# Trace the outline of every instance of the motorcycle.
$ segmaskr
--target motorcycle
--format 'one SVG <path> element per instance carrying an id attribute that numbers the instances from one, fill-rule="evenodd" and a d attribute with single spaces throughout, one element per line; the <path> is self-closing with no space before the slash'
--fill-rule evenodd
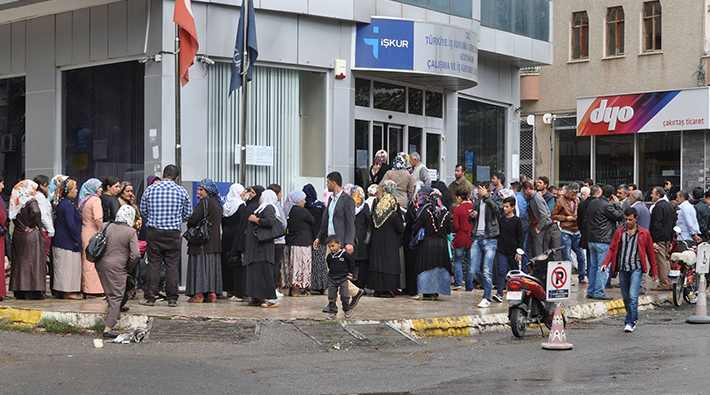
<path id="1" fill-rule="evenodd" d="M 542 323 L 550 330 L 552 323 L 556 304 L 546 301 L 546 280 L 548 263 L 552 260 L 553 255 L 563 247 L 558 248 L 550 249 L 533 258 L 529 259 L 527 266 L 531 275 L 523 272 L 519 263 L 519 270 L 510 270 L 506 276 L 506 289 L 505 296 L 509 304 L 509 319 L 513 335 L 518 338 L 523 338 L 527 329 L 531 324 L 538 324 L 543 335 Z M 521 248 L 515 251 L 522 256 L 526 254 Z M 566 326 L 566 321 L 563 314 L 563 322 Z"/>
<path id="2" fill-rule="evenodd" d="M 687 249 L 682 252 L 673 252 L 671 255 L 669 276 L 672 286 L 672 301 L 675 306 L 680 306 L 683 300 L 689 304 L 695 304 L 697 300 L 698 286 L 698 274 L 696 273 L 697 247 L 692 247 L 682 240 L 676 240 L 676 243 L 683 243 Z M 680 228 L 674 227 L 676 234 L 680 234 Z"/>

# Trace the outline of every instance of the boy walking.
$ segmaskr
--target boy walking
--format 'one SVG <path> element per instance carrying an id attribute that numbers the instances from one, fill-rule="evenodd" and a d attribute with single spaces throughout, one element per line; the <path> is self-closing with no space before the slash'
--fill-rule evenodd
<path id="1" fill-rule="evenodd" d="M 522 257 L 518 254 L 516 250 L 524 247 L 524 235 L 522 229 L 522 222 L 515 214 L 516 197 L 508 197 L 503 200 L 503 207 L 504 217 L 499 220 L 500 226 L 500 234 L 497 246 L 497 294 L 491 298 L 497 302 L 503 302 L 503 293 L 506 283 L 506 276 L 509 270 L 518 269 L 518 262 L 520 262 Z"/>
<path id="2" fill-rule="evenodd" d="M 338 310 L 336 304 L 338 292 L 340 292 L 341 302 L 345 317 L 347 319 L 351 318 L 350 297 L 348 290 L 348 280 L 352 280 L 353 273 L 355 266 L 354 260 L 350 254 L 341 248 L 342 245 L 340 239 L 334 235 L 330 235 L 326 242 L 330 252 L 327 257 L 327 263 L 329 270 L 328 301 L 329 301 L 328 308 L 329 319 L 334 319 Z"/>

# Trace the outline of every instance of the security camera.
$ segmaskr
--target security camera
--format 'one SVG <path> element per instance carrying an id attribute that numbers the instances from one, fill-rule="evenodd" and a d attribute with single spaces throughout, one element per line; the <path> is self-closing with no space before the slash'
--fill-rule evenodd
<path id="1" fill-rule="evenodd" d="M 205 55 L 198 55 L 196 59 L 198 61 L 208 65 L 214 65 L 215 63 L 215 61 Z"/>

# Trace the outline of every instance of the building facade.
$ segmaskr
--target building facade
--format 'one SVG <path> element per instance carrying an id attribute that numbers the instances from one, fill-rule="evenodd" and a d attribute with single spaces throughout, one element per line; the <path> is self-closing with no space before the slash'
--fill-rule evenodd
<path id="1" fill-rule="evenodd" d="M 248 145 L 255 146 L 247 158 L 247 184 L 279 182 L 288 192 L 310 182 L 323 189 L 325 173 L 339 170 L 350 183 L 369 168 L 376 150 L 419 152 L 427 166 L 447 182 L 453 179 L 454 164 L 464 162 L 475 179 L 489 179 L 493 172 L 503 172 L 510 179 L 517 177 L 520 158 L 520 68 L 552 63 L 552 2 L 545 0 L 521 0 L 513 7 L 495 0 L 254 0 L 259 55 L 248 90 Z M 175 161 L 174 2 L 161 0 L 81 0 L 73 1 L 2 2 L 0 9 L 0 114 L 1 125 L 0 163 L 9 189 L 19 178 L 64 173 L 83 181 L 90 177 L 116 176 L 133 182 L 141 192 L 146 175 L 159 174 L 164 166 Z M 242 0 L 192 1 L 200 48 L 187 85 L 181 91 L 181 148 L 183 181 L 195 181 L 208 177 L 220 182 L 239 182 L 238 155 L 241 95 L 229 93 L 230 67 Z M 401 49 L 412 61 L 403 63 L 397 55 Z"/>
<path id="2" fill-rule="evenodd" d="M 707 158 L 710 154 L 706 142 L 708 137 L 707 80 L 707 58 L 710 53 L 709 2 L 688 0 L 670 1 L 594 1 L 572 0 L 555 4 L 553 33 L 556 39 L 553 65 L 525 70 L 521 78 L 523 115 L 535 115 L 533 125 L 524 125 L 522 129 L 534 129 L 535 175 L 549 175 L 556 185 L 590 177 L 600 184 L 636 183 L 645 192 L 667 180 L 680 187 L 710 186 Z"/>

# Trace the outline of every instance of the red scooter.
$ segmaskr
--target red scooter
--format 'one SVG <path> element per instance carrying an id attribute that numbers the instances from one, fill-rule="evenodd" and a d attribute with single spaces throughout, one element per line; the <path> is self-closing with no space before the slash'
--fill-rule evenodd
<path id="1" fill-rule="evenodd" d="M 544 333 L 541 324 L 551 328 L 555 308 L 555 304 L 546 301 L 546 279 L 548 263 L 557 251 L 563 249 L 561 247 L 548 250 L 537 256 L 530 259 L 527 265 L 530 275 L 520 270 L 513 270 L 508 272 L 505 296 L 509 304 L 509 319 L 513 335 L 518 338 L 522 338 L 530 324 L 540 324 L 540 331 Z M 521 255 L 525 255 L 522 249 L 515 251 Z"/>

